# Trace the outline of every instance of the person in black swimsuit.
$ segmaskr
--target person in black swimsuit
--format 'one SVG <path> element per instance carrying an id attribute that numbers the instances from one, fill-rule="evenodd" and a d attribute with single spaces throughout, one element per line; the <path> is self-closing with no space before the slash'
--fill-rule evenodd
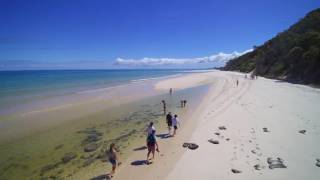
<path id="1" fill-rule="evenodd" d="M 167 122 L 169 134 L 168 132 L 169 136 L 171 133 L 172 121 L 172 117 L 171 112 L 169 112 L 166 117 L 166 122 Z"/>

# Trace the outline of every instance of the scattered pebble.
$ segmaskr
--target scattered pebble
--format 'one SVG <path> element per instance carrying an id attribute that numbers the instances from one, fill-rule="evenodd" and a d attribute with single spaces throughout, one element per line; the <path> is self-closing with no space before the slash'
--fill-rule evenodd
<path id="1" fill-rule="evenodd" d="M 234 173 L 241 173 L 242 171 L 236 169 L 232 169 L 230 170 Z"/>
<path id="2" fill-rule="evenodd" d="M 219 141 L 217 140 L 210 139 L 207 141 L 213 144 L 219 144 Z"/>
<path id="3" fill-rule="evenodd" d="M 199 145 L 192 143 L 190 143 L 188 147 L 189 149 L 194 150 L 198 148 L 199 146 Z"/>
<path id="4" fill-rule="evenodd" d="M 93 143 L 85 145 L 84 150 L 85 152 L 89 152 L 96 151 L 98 149 L 99 145 L 95 143 Z"/>
<path id="5" fill-rule="evenodd" d="M 264 127 L 263 130 L 265 132 L 271 132 L 267 129 L 269 128 Z"/>
<path id="6" fill-rule="evenodd" d="M 261 166 L 260 164 L 255 164 L 257 165 L 254 165 L 255 170 L 260 170 L 265 168 L 265 166 Z"/>
<path id="7" fill-rule="evenodd" d="M 75 159 L 77 156 L 77 154 L 72 152 L 68 153 L 67 153 L 61 158 L 63 159 L 61 159 L 63 163 L 67 163 L 73 159 Z"/>
<path id="8" fill-rule="evenodd" d="M 320 159 L 316 159 L 317 163 L 316 161 L 316 166 L 320 167 Z"/>
<path id="9" fill-rule="evenodd" d="M 220 134 L 221 133 L 218 132 L 214 133 L 215 135 L 219 136 Z"/>
<path id="10" fill-rule="evenodd" d="M 183 145 L 182 146 L 186 148 L 186 147 L 192 150 L 194 150 L 198 148 L 200 146 L 194 143 L 183 143 Z"/>
<path id="11" fill-rule="evenodd" d="M 299 133 L 304 134 L 306 133 L 306 130 L 300 130 Z"/>
<path id="12" fill-rule="evenodd" d="M 54 150 L 55 149 L 56 150 L 61 149 L 64 145 L 65 144 L 62 144 L 55 146 Z"/>
<path id="13" fill-rule="evenodd" d="M 285 166 L 283 161 L 282 159 L 278 157 L 277 159 L 273 159 L 269 157 L 267 160 L 268 165 L 269 163 L 269 167 L 270 169 L 279 168 L 287 168 L 287 166 Z"/>
<path id="14" fill-rule="evenodd" d="M 226 138 L 226 141 L 229 141 L 230 139 L 231 138 Z"/>
<path id="15" fill-rule="evenodd" d="M 225 126 L 224 126 L 217 127 L 221 130 L 226 130 L 226 127 Z"/>

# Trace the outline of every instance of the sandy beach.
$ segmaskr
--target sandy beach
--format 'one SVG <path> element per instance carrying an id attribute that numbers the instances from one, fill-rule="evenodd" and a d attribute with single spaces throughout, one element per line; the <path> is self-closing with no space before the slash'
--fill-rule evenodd
<path id="1" fill-rule="evenodd" d="M 209 82 L 210 86 L 209 92 L 204 96 L 200 104 L 190 113 L 184 117 L 181 127 L 174 138 L 158 138 L 160 150 L 151 166 L 139 163 L 146 159 L 146 150 L 135 151 L 120 167 L 113 179 L 117 180 L 130 179 L 134 180 L 153 179 L 167 179 L 171 180 L 182 179 L 221 179 L 285 179 L 298 180 L 302 179 L 315 180 L 320 177 L 319 167 L 315 165 L 320 157 L 320 123 L 319 119 L 320 113 L 320 90 L 308 86 L 292 84 L 275 80 L 266 79 L 261 77 L 255 80 L 245 79 L 244 74 L 231 72 L 212 71 L 173 78 L 162 81 L 155 85 L 156 89 L 160 91 L 168 90 L 169 88 L 180 89 L 196 86 L 204 82 Z M 198 144 L 199 148 L 192 150 L 181 146 L 185 142 Z M 236 80 L 239 80 L 239 86 L 236 85 Z M 164 131 L 157 134 L 168 133 Z"/>

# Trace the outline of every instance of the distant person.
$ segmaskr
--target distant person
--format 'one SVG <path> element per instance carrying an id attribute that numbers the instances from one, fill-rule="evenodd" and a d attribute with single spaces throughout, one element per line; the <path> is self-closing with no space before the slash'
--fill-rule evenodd
<path id="1" fill-rule="evenodd" d="M 173 89 L 172 91 L 172 87 L 171 89 L 170 87 L 169 94 L 172 95 Z"/>
<path id="2" fill-rule="evenodd" d="M 247 74 L 245 74 L 245 79 L 247 79 Z"/>
<path id="3" fill-rule="evenodd" d="M 183 102 L 183 106 L 186 107 L 187 101 L 188 100 L 184 100 Z"/>
<path id="4" fill-rule="evenodd" d="M 166 121 L 168 126 L 168 134 L 170 135 L 171 134 L 172 120 L 173 116 L 172 118 L 171 112 L 169 112 L 166 117 Z"/>
<path id="5" fill-rule="evenodd" d="M 253 80 L 255 78 L 253 73 L 252 75 L 251 73 L 251 79 Z"/>
<path id="6" fill-rule="evenodd" d="M 155 159 L 154 158 L 155 151 L 160 152 L 159 150 L 159 146 L 158 146 L 156 137 L 155 132 L 157 131 L 153 130 L 151 134 L 147 137 L 147 145 L 148 149 L 147 158 L 147 164 L 148 164 L 152 163 L 152 161 L 150 162 L 151 159 Z M 149 158 L 151 152 L 152 153 L 152 157 L 150 160 Z"/>
<path id="7" fill-rule="evenodd" d="M 176 134 L 177 128 L 178 130 L 178 124 L 180 127 L 180 122 L 177 115 L 175 114 L 173 119 L 172 120 L 172 124 L 174 128 L 174 131 L 172 136 L 175 136 Z"/>
<path id="8" fill-rule="evenodd" d="M 107 156 L 108 154 L 109 161 L 112 165 L 112 171 L 108 174 L 106 175 L 109 176 L 111 179 L 115 173 L 116 167 L 120 165 L 121 163 L 122 162 L 118 162 L 118 156 L 116 151 L 115 144 L 113 143 L 111 143 L 108 152 Z"/>
<path id="9" fill-rule="evenodd" d="M 180 101 L 181 105 L 181 108 L 183 108 L 184 102 L 183 100 Z"/>
<path id="10" fill-rule="evenodd" d="M 162 102 L 163 106 L 164 115 L 166 115 L 166 104 L 165 100 L 160 101 Z"/>
<path id="11" fill-rule="evenodd" d="M 238 86 L 239 82 L 238 78 L 236 81 L 236 85 Z"/>
<path id="12" fill-rule="evenodd" d="M 154 129 L 155 131 L 154 123 L 152 122 L 150 122 L 146 130 L 147 137 L 151 134 Z"/>

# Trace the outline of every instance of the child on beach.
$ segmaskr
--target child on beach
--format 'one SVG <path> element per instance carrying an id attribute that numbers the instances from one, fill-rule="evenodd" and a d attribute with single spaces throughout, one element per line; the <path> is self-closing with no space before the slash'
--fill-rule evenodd
<path id="1" fill-rule="evenodd" d="M 155 134 L 156 131 L 154 130 L 152 130 L 152 132 L 147 138 L 147 145 L 148 149 L 147 158 L 147 164 L 148 164 L 152 163 L 149 161 L 152 159 L 154 159 L 154 157 L 155 151 L 160 152 L 159 150 L 159 146 L 158 146 Z M 150 160 L 149 158 L 151 152 L 152 153 L 152 157 Z"/>
<path id="2" fill-rule="evenodd" d="M 173 119 L 172 120 L 172 124 L 174 128 L 174 131 L 172 136 L 175 136 L 176 132 L 178 128 L 178 124 L 180 127 L 180 122 L 177 115 L 175 114 Z"/>
<path id="3" fill-rule="evenodd" d="M 118 162 L 118 156 L 115 148 L 115 144 L 114 143 L 110 144 L 110 145 L 108 153 L 109 161 L 112 165 L 112 171 L 108 174 L 106 175 L 109 176 L 111 178 L 112 178 L 115 172 L 117 165 L 118 167 L 121 163 L 122 162 Z"/>

